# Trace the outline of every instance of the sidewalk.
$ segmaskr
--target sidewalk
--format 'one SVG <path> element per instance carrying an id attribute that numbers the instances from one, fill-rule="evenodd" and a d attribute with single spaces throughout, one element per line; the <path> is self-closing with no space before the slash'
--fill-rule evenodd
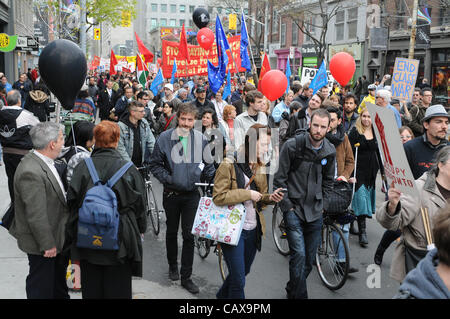
<path id="1" fill-rule="evenodd" d="M 27 255 L 18 249 L 16 240 L 7 231 L 4 227 L 0 226 L 0 299 L 26 299 L 25 285 L 25 281 L 29 271 Z M 135 278 L 132 283 L 134 299 L 196 299 L 196 297 L 182 288 L 179 282 L 174 283 L 170 286 L 164 286 L 154 282 L 139 278 Z M 7 185 L 7 180 L 4 165 L 0 167 L 0 219 L 9 205 L 9 195 Z M 81 293 L 74 293 L 70 292 L 71 299 L 81 299 Z"/>

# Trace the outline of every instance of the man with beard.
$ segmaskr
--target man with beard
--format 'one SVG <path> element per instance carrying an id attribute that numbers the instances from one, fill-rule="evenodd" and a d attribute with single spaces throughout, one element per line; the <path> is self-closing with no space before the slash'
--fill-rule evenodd
<path id="1" fill-rule="evenodd" d="M 450 117 L 448 113 L 442 105 L 434 105 L 427 108 L 423 122 L 424 134 L 404 144 L 405 153 L 413 175 L 414 179 L 418 179 L 433 165 L 435 154 L 443 147 L 450 144 L 450 143 L 447 139 L 447 133 Z"/>
<path id="2" fill-rule="evenodd" d="M 167 219 L 166 244 L 166 249 L 169 268 L 169 278 L 174 281 L 179 280 L 181 275 L 181 285 L 190 292 L 194 294 L 199 293 L 199 287 L 191 280 L 194 254 L 194 237 L 191 232 L 200 197 L 198 190 L 194 183 L 207 182 L 212 182 L 215 174 L 213 160 L 206 137 L 199 130 L 193 130 L 198 111 L 195 105 L 188 103 L 182 103 L 178 109 L 177 114 L 178 127 L 162 132 L 157 140 L 150 161 L 149 166 L 151 173 L 164 185 L 163 196 L 163 204 Z M 181 258 L 181 268 L 179 273 L 177 260 L 178 254 L 178 230 L 181 219 L 183 243 Z"/>
<path id="3" fill-rule="evenodd" d="M 356 120 L 357 120 L 359 116 L 358 115 L 355 111 L 357 106 L 357 97 L 352 94 L 347 94 L 347 95 L 344 99 L 343 109 L 344 111 L 344 116 L 342 121 L 345 132 L 346 133 L 347 133 L 355 126 Z"/>
<path id="4" fill-rule="evenodd" d="M 318 246 L 320 245 L 322 224 L 322 211 L 328 209 L 328 203 L 329 193 L 332 188 L 335 174 L 335 162 L 336 152 L 335 148 L 325 137 L 330 125 L 330 114 L 324 109 L 318 109 L 312 113 L 309 132 L 304 132 L 290 139 L 282 146 L 279 163 L 279 169 L 275 175 L 274 184 L 275 189 L 280 188 L 287 188 L 288 193 L 279 204 L 283 212 L 290 252 L 289 271 L 290 278 L 286 288 L 288 299 L 301 299 L 308 298 L 306 280 L 312 268 Z"/>

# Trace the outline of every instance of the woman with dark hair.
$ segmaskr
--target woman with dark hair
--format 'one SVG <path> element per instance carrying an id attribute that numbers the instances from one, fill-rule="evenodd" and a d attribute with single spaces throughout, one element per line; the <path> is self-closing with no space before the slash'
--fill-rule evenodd
<path id="1" fill-rule="evenodd" d="M 28 94 L 25 102 L 24 109 L 25 109 L 31 112 L 38 118 L 40 122 L 45 122 L 50 114 L 49 110 L 50 106 L 49 97 L 47 93 L 48 90 L 44 83 L 39 82 L 35 85 L 33 90 Z"/>
<path id="2" fill-rule="evenodd" d="M 132 166 L 125 173 L 112 187 L 117 199 L 117 204 L 120 221 L 118 236 L 119 250 L 102 250 L 77 247 L 77 242 L 79 210 L 83 203 L 86 192 L 94 186 L 92 179 L 85 161 L 81 161 L 74 171 L 67 195 L 67 201 L 70 211 L 69 219 L 66 228 L 66 238 L 65 245 L 70 249 L 71 259 L 80 261 L 82 299 L 132 299 L 132 276 L 142 277 L 142 263 L 143 259 L 142 236 L 146 230 L 147 224 L 144 199 L 145 189 L 144 182 L 136 167 Z M 127 163 L 116 150 L 119 142 L 120 132 L 118 124 L 106 120 L 99 123 L 94 129 L 94 136 L 96 143 L 91 158 L 100 180 L 107 181 Z"/>
<path id="3" fill-rule="evenodd" d="M 95 117 L 95 106 L 92 100 L 89 95 L 88 88 L 88 87 L 85 83 L 78 94 L 76 101 L 75 99 L 75 104 L 72 110 L 72 113 L 78 113 L 82 114 L 86 116 L 86 120 L 89 120 L 94 121 Z"/>
<path id="4" fill-rule="evenodd" d="M 214 182 L 213 199 L 214 204 L 219 206 L 232 205 L 243 203 L 246 210 L 246 215 L 241 235 L 237 246 L 222 244 L 222 249 L 229 273 L 221 288 L 216 295 L 219 299 L 225 298 L 244 299 L 245 276 L 249 273 L 257 250 L 261 251 L 261 238 L 265 231 L 265 221 L 262 212 L 265 206 L 278 202 L 284 197 L 279 188 L 272 194 L 268 194 L 268 187 L 263 155 L 268 152 L 271 139 L 271 132 L 269 126 L 254 124 L 246 134 L 244 143 L 238 150 L 235 156 L 227 156 L 217 169 Z"/>
<path id="5" fill-rule="evenodd" d="M 214 165 L 217 170 L 220 163 L 223 159 L 224 155 L 226 151 L 226 139 L 223 131 L 219 129 L 219 120 L 214 110 L 208 108 L 204 109 L 201 115 L 202 125 L 202 132 L 207 139 L 209 144 L 210 144 L 211 154 L 214 158 Z"/>
<path id="6" fill-rule="evenodd" d="M 174 101 L 167 101 L 162 104 L 164 105 L 163 106 L 162 113 L 159 118 L 156 122 L 154 127 L 155 133 L 156 135 L 160 135 L 163 132 L 170 129 L 175 128 L 176 128 L 177 124 L 177 120 L 176 109 L 174 109 Z"/>

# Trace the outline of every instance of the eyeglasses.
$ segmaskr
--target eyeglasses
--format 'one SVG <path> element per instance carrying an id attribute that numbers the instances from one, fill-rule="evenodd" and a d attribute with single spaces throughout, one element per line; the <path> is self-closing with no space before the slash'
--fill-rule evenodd
<path id="1" fill-rule="evenodd" d="M 423 95 L 423 97 L 432 97 L 432 95 Z"/>

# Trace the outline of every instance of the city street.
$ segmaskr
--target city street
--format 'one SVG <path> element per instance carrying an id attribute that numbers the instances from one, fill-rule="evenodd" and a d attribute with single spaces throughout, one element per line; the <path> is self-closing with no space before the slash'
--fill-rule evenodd
<path id="1" fill-rule="evenodd" d="M 200 287 L 200 292 L 198 296 L 191 295 L 181 287 L 179 282 L 171 282 L 168 278 L 168 268 L 165 249 L 165 217 L 163 214 L 160 234 L 156 237 L 150 227 L 145 237 L 144 246 L 144 278 L 133 280 L 133 298 L 142 298 L 168 299 L 177 298 L 190 298 L 213 299 L 219 288 L 222 280 L 219 274 L 218 261 L 217 257 L 212 251 L 206 259 L 202 260 L 196 251 L 194 260 L 193 279 Z M 367 222 L 367 232 L 369 240 L 369 248 L 360 248 L 357 236 L 350 235 L 350 250 L 352 266 L 357 267 L 360 272 L 350 275 L 343 288 L 334 292 L 327 289 L 320 280 L 315 267 L 308 279 L 308 291 L 310 299 L 350 299 L 354 298 L 369 299 L 391 298 L 397 292 L 398 284 L 389 277 L 389 268 L 392 257 L 394 245 L 386 252 L 380 274 L 379 287 L 368 288 L 367 281 L 371 287 L 377 283 L 373 278 L 374 271 L 370 266 L 373 262 L 373 254 L 384 231 L 374 218 Z M 246 280 L 246 298 L 267 299 L 285 299 L 286 295 L 284 288 L 288 278 L 289 259 L 279 254 L 273 241 L 271 229 L 271 218 L 272 206 L 265 210 L 266 224 L 268 225 L 266 237 L 262 244 L 262 251 L 257 254 L 250 273 Z M 16 242 L 3 227 L 0 227 L 0 280 L 2 287 L 0 291 L 0 298 L 7 298 L 20 299 L 26 298 L 25 291 L 25 279 L 28 273 L 28 262 L 25 254 L 18 249 Z M 5 171 L 4 166 L 0 166 L 0 216 L 4 213 L 9 201 Z M 163 187 L 156 181 L 157 194 L 161 194 Z M 377 192 L 378 205 L 383 198 L 382 193 Z M 71 298 L 80 298 L 82 294 L 76 293 L 71 293 Z M 181 234 L 179 240 L 179 253 L 181 253 Z"/>

